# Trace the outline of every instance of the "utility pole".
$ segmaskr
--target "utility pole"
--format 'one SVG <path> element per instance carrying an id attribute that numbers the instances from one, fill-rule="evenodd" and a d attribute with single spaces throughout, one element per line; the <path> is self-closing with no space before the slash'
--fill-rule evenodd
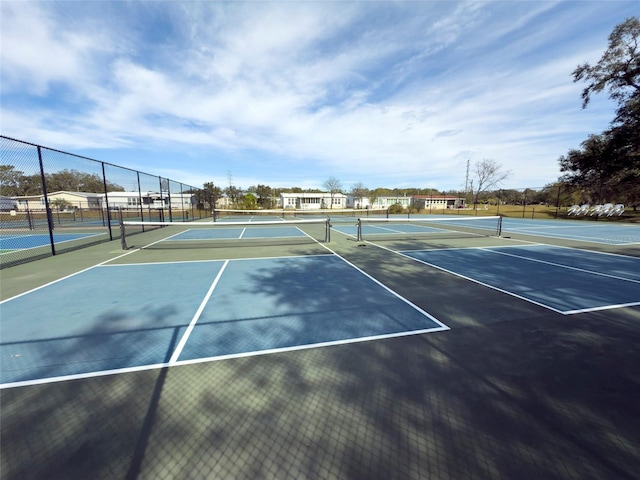
<path id="1" fill-rule="evenodd" d="M 467 163 L 466 172 L 465 189 L 465 193 L 468 193 L 469 189 L 468 190 L 469 179 L 469 175 L 470 161 L 468 158 Z"/>

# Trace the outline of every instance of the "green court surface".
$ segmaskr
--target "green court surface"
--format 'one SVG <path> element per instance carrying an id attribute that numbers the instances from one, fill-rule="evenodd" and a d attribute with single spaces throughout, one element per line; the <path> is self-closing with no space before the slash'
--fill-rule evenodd
<path id="1" fill-rule="evenodd" d="M 401 235 L 359 241 L 335 224 L 328 243 L 322 223 L 300 226 L 303 236 L 221 238 L 161 228 L 129 236 L 125 251 L 117 240 L 2 270 L 0 345 L 3 379 L 0 419 L 2 478 L 235 478 L 366 478 L 495 479 L 636 478 L 640 457 L 640 418 L 637 413 L 640 384 L 640 288 L 636 268 L 640 255 L 638 244 L 595 243 L 510 232 L 509 237 Z M 16 364 L 40 361 L 36 374 L 16 373 Z"/>

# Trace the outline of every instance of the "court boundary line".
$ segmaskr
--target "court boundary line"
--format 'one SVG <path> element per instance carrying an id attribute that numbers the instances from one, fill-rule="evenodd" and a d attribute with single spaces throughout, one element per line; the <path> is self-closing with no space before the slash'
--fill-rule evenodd
<path id="1" fill-rule="evenodd" d="M 169 365 L 175 364 L 175 363 L 181 354 L 196 324 L 209 301 L 213 293 L 221 278 L 223 273 L 230 261 L 231 260 L 226 260 L 221 267 L 210 287 L 190 322 L 186 330 L 169 360 Z"/>
<path id="2" fill-rule="evenodd" d="M 402 256 L 411 260 L 428 266 L 453 275 L 460 278 L 473 282 L 477 284 L 500 292 L 528 302 L 564 315 L 564 312 L 555 308 L 521 296 L 515 293 L 504 290 L 498 287 L 487 284 L 472 278 L 425 261 L 420 259 L 414 258 L 399 251 L 395 251 L 387 247 L 369 241 L 365 241 L 374 246 Z M 422 250 L 425 251 L 439 251 L 435 249 L 430 250 Z M 475 248 L 479 249 L 481 248 L 477 247 Z"/>
<path id="3" fill-rule="evenodd" d="M 420 259 L 415 258 L 398 251 L 371 242 L 367 242 L 375 246 L 397 254 L 431 267 L 495 290 L 526 301 L 564 315 L 571 315 L 596 311 L 630 307 L 640 305 L 640 301 L 620 304 L 612 304 L 580 309 L 566 310 L 559 310 L 553 307 L 525 297 L 523 297 L 516 293 L 508 291 L 447 269 Z M 579 271 L 586 273 L 608 277 L 618 280 L 640 283 L 640 281 L 577 268 L 566 265 L 556 264 L 549 262 L 491 250 L 491 248 L 504 248 L 499 246 L 497 247 L 477 247 L 459 248 L 462 249 L 474 249 L 485 250 L 490 252 L 538 262 Z M 426 249 L 422 250 L 412 250 L 412 252 L 428 251 L 441 251 L 434 249 Z M 542 246 L 550 246 L 544 244 L 534 243 L 529 247 Z M 594 252 L 586 250 L 591 253 L 604 253 L 612 255 L 618 254 L 607 252 Z M 566 248 L 575 249 L 574 247 L 557 247 L 560 248 Z M 619 256 L 631 258 L 637 258 L 624 255 Z M 447 250 L 454 250 L 457 248 L 452 248 Z M 556 248 L 552 244 L 550 247 Z"/>
<path id="4" fill-rule="evenodd" d="M 640 244 L 640 242 L 635 241 L 629 242 L 623 240 L 619 242 L 614 238 L 613 239 L 600 236 L 588 238 L 581 237 L 575 234 L 555 234 L 552 232 L 541 232 L 540 229 L 544 230 L 546 228 L 555 229 L 567 227 L 567 225 L 561 226 L 551 226 L 547 227 L 543 226 L 521 227 L 516 227 L 511 229 L 507 226 L 503 228 L 502 233 L 505 234 L 525 235 L 537 237 L 557 239 L 560 240 L 568 240 L 599 245 L 606 245 L 623 246 Z M 595 225 L 590 227 L 585 225 L 576 225 L 570 227 L 585 228 L 592 228 L 596 227 Z"/>
<path id="5" fill-rule="evenodd" d="M 609 274 L 567 265 L 557 263 L 544 260 L 536 259 L 510 253 L 491 250 L 492 247 L 481 247 L 480 249 L 488 251 L 497 254 L 521 259 L 530 261 L 554 266 L 576 271 L 583 272 L 610 278 L 618 280 L 627 281 L 634 283 L 640 283 L 640 280 L 632 279 Z M 635 257 L 628 257 L 631 258 L 637 258 Z M 494 248 L 500 248 L 499 246 Z"/>
<path id="6" fill-rule="evenodd" d="M 421 308 L 411 302 L 323 244 L 318 242 L 329 251 L 332 255 L 322 254 L 310 255 L 316 257 L 337 258 L 351 267 L 390 293 L 396 298 L 408 305 L 438 326 L 416 330 L 404 330 L 399 332 L 298 345 L 215 356 L 184 360 L 178 360 L 180 355 L 218 283 L 228 263 L 232 261 L 257 260 L 268 260 L 276 258 L 308 258 L 309 255 L 298 255 L 274 257 L 260 257 L 222 260 L 209 260 L 178 262 L 151 262 L 144 264 L 127 264 L 105 265 L 99 264 L 49 283 L 55 283 L 96 267 L 111 267 L 173 263 L 184 263 L 225 262 L 222 266 L 186 330 L 171 357 L 167 362 L 74 374 L 4 383 L 0 384 L 0 390 L 25 386 L 40 385 L 65 381 L 98 377 L 194 364 L 279 353 L 342 345 L 431 333 L 451 330 L 448 326 Z M 107 261 L 107 262 L 141 250 L 137 249 Z"/>
<path id="7" fill-rule="evenodd" d="M 254 257 L 232 258 L 213 259 L 193 260 L 187 260 L 181 261 L 177 260 L 171 261 L 164 261 L 142 262 L 121 264 L 103 265 L 98 265 L 102 267 L 122 267 L 142 265 L 155 265 L 172 264 L 195 263 L 218 262 L 222 263 L 227 260 L 232 261 L 259 260 L 270 259 L 279 259 L 303 257 L 313 257 L 318 256 L 323 257 L 331 254 L 322 253 L 324 254 L 316 254 L 302 255 L 298 254 L 294 255 L 283 255 L 263 257 Z"/>
<path id="8" fill-rule="evenodd" d="M 383 283 L 361 269 L 357 266 L 340 255 L 324 244 L 320 244 L 325 248 L 331 252 L 335 256 L 363 275 L 382 287 L 396 297 L 427 317 L 439 325 L 445 330 L 451 330 L 448 326 L 436 318 L 395 291 Z"/>
<path id="9" fill-rule="evenodd" d="M 0 384 L 0 390 L 29 386 L 41 385 L 83 379 L 122 374 L 173 367 L 177 367 L 201 363 L 209 363 L 240 358 L 246 358 L 279 353 L 283 353 L 357 343 L 407 336 L 450 330 L 448 326 L 410 331 L 339 340 L 261 350 L 184 360 L 179 360 L 174 363 L 168 362 L 106 370 L 67 375 L 4 383 Z"/>
<path id="10" fill-rule="evenodd" d="M 98 267 L 103 266 L 109 262 L 119 259 L 125 256 L 129 255 L 138 251 L 140 249 L 135 249 L 125 253 L 86 268 L 65 276 L 52 281 L 42 285 L 26 291 L 14 296 L 1 301 L 0 302 L 0 306 L 4 303 L 41 289 L 59 282 L 77 275 Z"/>

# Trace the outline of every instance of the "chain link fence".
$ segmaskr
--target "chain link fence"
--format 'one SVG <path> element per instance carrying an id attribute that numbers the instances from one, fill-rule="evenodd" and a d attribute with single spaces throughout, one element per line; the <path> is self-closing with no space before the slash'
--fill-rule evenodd
<path id="1" fill-rule="evenodd" d="M 213 208 L 212 197 L 205 190 L 158 176 L 37 145 L 0 135 L 0 269 L 5 267 L 120 238 L 119 222 L 121 217 L 128 220 L 154 220 L 184 222 L 210 217 Z"/>

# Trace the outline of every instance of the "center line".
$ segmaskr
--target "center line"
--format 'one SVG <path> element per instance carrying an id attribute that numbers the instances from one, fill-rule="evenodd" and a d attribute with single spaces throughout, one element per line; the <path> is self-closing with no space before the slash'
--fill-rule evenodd
<path id="1" fill-rule="evenodd" d="M 230 260 L 226 260 L 221 268 L 196 312 L 193 317 L 189 325 L 169 361 L 169 365 L 175 364 L 180 356 L 183 349 L 202 312 L 207 304 L 225 269 Z"/>

